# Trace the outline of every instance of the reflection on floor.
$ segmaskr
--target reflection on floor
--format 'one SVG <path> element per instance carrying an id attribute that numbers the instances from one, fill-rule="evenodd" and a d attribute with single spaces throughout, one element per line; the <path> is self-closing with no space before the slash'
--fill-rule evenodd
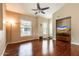
<path id="1" fill-rule="evenodd" d="M 74 56 L 77 55 L 75 56 L 79 55 L 79 46 L 75 45 L 71 45 L 70 43 L 66 42 L 59 41 L 55 41 L 51 39 L 52 40 L 36 40 L 23 43 L 11 44 L 8 45 L 4 54 L 4 56 L 72 56 L 70 55 Z"/>

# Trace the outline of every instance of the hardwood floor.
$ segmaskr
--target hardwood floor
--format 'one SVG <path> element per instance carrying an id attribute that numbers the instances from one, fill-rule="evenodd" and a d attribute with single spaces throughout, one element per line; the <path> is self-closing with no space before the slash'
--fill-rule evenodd
<path id="1" fill-rule="evenodd" d="M 72 46 L 70 43 L 61 41 L 55 41 L 51 39 L 52 40 L 36 40 L 22 43 L 10 44 L 8 45 L 4 54 L 4 56 L 79 56 L 79 46 L 75 45 L 72 44 Z"/>

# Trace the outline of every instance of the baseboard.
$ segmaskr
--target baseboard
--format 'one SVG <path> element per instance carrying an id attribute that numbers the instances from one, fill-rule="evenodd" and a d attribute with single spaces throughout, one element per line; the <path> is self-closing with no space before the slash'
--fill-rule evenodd
<path id="1" fill-rule="evenodd" d="M 12 44 L 24 42 L 32 41 L 35 40 L 39 40 L 37 39 L 31 39 L 33 40 L 28 40 L 20 41 L 8 43 L 6 44 Z"/>
<path id="2" fill-rule="evenodd" d="M 79 43 L 71 42 L 71 44 L 78 45 L 79 45 Z M 53 38 L 53 40 L 56 40 L 56 38 Z"/>
<path id="3" fill-rule="evenodd" d="M 78 45 L 79 45 L 79 43 L 71 42 L 71 44 Z"/>
<path id="4" fill-rule="evenodd" d="M 7 46 L 7 44 L 6 44 L 1 55 L 2 56 L 3 56 Z"/>

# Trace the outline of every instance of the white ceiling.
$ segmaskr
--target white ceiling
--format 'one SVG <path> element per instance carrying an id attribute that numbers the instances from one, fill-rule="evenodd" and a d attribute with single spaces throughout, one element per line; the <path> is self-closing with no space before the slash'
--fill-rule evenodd
<path id="1" fill-rule="evenodd" d="M 35 12 L 31 9 L 36 9 L 37 8 L 36 3 L 7 3 L 6 6 L 7 10 L 15 12 L 24 14 L 29 15 L 35 16 L 34 15 Z M 40 3 L 41 8 L 46 7 L 51 7 L 49 9 L 44 11 L 45 13 L 46 14 L 41 14 L 40 12 L 39 16 L 42 16 L 47 18 L 51 18 L 53 13 L 60 9 L 61 8 L 66 4 L 63 3 Z"/>

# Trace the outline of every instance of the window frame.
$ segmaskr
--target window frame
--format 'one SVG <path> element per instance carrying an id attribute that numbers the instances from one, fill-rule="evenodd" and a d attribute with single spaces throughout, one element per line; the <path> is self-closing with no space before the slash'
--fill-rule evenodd
<path id="1" fill-rule="evenodd" d="M 20 20 L 20 34 L 21 37 L 25 37 L 32 36 L 32 21 L 30 20 Z M 23 21 L 30 22 L 31 26 L 30 24 L 31 28 L 30 27 L 31 32 L 30 30 L 31 34 L 29 35 L 25 34 L 23 35 L 22 31 L 21 33 L 22 30 L 21 25 L 22 27 L 22 22 L 21 21 Z"/>

